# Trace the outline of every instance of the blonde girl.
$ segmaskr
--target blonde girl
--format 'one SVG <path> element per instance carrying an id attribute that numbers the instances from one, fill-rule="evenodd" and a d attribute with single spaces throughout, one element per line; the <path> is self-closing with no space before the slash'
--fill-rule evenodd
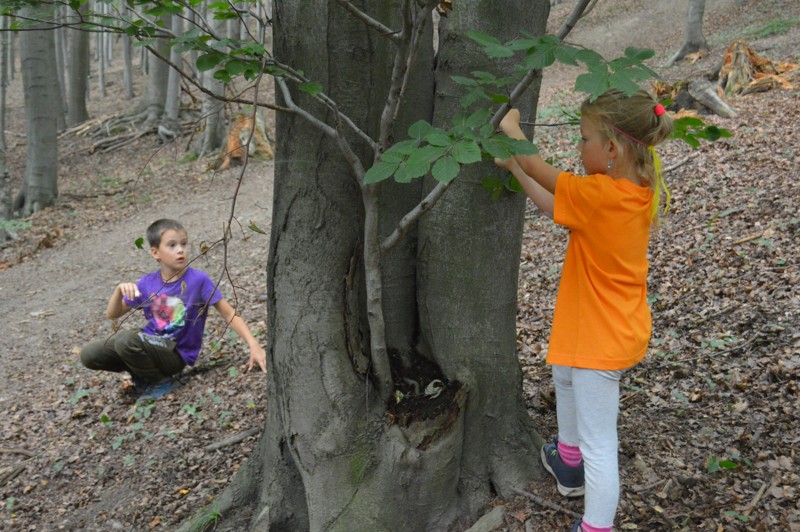
<path id="1" fill-rule="evenodd" d="M 619 383 L 622 372 L 644 358 L 652 330 L 646 290 L 648 266 L 646 255 L 651 224 L 658 221 L 662 191 L 669 202 L 669 193 L 663 182 L 655 146 L 670 136 L 673 124 L 661 105 L 643 90 L 629 96 L 612 89 L 595 100 L 581 105 L 581 140 L 578 147 L 586 175 L 580 176 L 556 169 L 537 155 L 519 156 L 495 163 L 511 171 L 537 206 L 558 224 L 571 229 L 557 297 L 547 357 L 552 369 L 556 391 L 558 436 L 540 450 L 544 467 L 556 479 L 559 492 L 568 497 L 584 496 L 585 504 L 583 518 L 572 525 L 572 531 L 611 531 L 619 499 L 617 417 L 619 406 Z M 511 138 L 524 139 L 518 110 L 512 109 L 500 124 L 502 131 Z"/>

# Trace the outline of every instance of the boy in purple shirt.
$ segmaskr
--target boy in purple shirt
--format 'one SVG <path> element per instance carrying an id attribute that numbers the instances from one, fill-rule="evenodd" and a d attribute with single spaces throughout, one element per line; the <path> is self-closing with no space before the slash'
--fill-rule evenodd
<path id="1" fill-rule="evenodd" d="M 92 341 L 80 352 L 81 363 L 88 369 L 130 373 L 138 391 L 157 395 L 167 389 L 173 381 L 172 377 L 181 372 L 186 365 L 194 366 L 201 348 L 208 307 L 214 306 L 226 322 L 250 347 L 249 371 L 256 365 L 266 373 L 266 354 L 243 320 L 217 290 L 213 281 L 203 272 L 187 266 L 187 232 L 179 222 L 163 218 L 151 224 L 146 231 L 151 254 L 160 266 L 159 270 L 145 275 L 136 283 L 121 283 L 115 289 L 107 305 L 106 316 L 113 320 L 120 317 L 133 308 L 142 310 L 148 323 L 139 331 L 119 331 L 110 338 Z"/>

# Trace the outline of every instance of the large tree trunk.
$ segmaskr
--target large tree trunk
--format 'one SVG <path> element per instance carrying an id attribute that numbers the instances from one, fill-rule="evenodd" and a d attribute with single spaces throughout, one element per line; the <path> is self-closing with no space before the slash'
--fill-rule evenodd
<path id="1" fill-rule="evenodd" d="M 537 449 L 541 443 L 523 402 L 521 370 L 516 352 L 516 320 L 518 276 L 525 194 L 504 194 L 496 203 L 490 200 L 480 181 L 499 170 L 490 162 L 464 167 L 459 178 L 440 204 L 421 220 L 418 265 L 419 290 L 418 298 L 422 335 L 431 354 L 449 378 L 456 378 L 466 385 L 467 398 L 458 494 L 465 499 L 472 514 L 494 493 L 511 498 L 514 488 L 525 488 L 539 472 Z M 465 34 L 473 29 L 505 40 L 521 36 L 520 31 L 544 34 L 549 7 L 548 0 L 528 2 L 481 0 L 459 5 L 448 17 L 443 17 L 439 26 L 440 44 L 437 58 L 434 126 L 448 127 L 456 114 L 463 112 L 458 97 L 463 94 L 452 80 L 451 76 L 468 76 L 476 70 L 511 74 L 513 65 L 486 58 Z M 531 115 L 538 97 L 538 85 L 516 105 L 526 117 Z"/>
<path id="2" fill-rule="evenodd" d="M 708 45 L 702 30 L 702 24 L 705 7 L 705 0 L 689 0 L 689 3 L 685 27 L 684 41 L 681 48 L 670 58 L 664 66 L 668 67 L 673 65 L 684 58 L 688 55 L 699 51 L 708 49 Z"/>
<path id="3" fill-rule="evenodd" d="M 26 168 L 22 187 L 14 202 L 14 210 L 25 216 L 43 209 L 52 204 L 57 196 L 57 174 L 58 170 L 57 143 L 58 115 L 62 113 L 55 61 L 54 32 L 43 29 L 32 31 L 24 31 L 20 33 L 20 51 L 25 99 L 27 134 Z M 21 16 L 33 19 L 47 19 L 32 8 L 27 7 L 20 10 Z"/>
<path id="4" fill-rule="evenodd" d="M 382 258 L 386 339 L 392 358 L 394 382 L 406 395 L 388 403 L 381 399 L 370 357 L 370 332 L 367 324 L 364 277 L 364 209 L 361 188 L 335 144 L 300 116 L 277 114 L 276 172 L 268 281 L 270 330 L 267 422 L 259 447 L 226 492 L 215 502 L 229 530 L 441 530 L 470 521 L 493 494 L 511 496 L 540 474 L 536 450 L 540 442 L 524 405 L 515 346 L 516 296 L 524 197 L 508 195 L 493 203 L 479 180 L 495 169 L 487 164 L 466 171 L 417 230 Z M 275 2 L 275 56 L 301 70 L 318 83 L 363 130 L 376 135 L 390 77 L 393 48 L 347 13 L 337 2 Z M 498 70 L 498 64 L 485 59 L 463 33 L 476 28 L 510 39 L 524 31 L 543 33 L 549 8 L 547 0 L 522 4 L 513 0 L 475 0 L 461 3 L 443 28 L 437 72 L 434 68 L 432 31 L 430 21 L 393 137 L 401 141 L 409 124 L 420 118 L 446 124 L 459 111 L 459 89 L 448 78 L 478 70 Z M 401 216 L 422 198 L 420 186 L 383 183 L 380 192 L 380 233 L 387 235 Z M 363 1 L 354 3 L 390 27 L 399 27 L 399 0 Z M 301 92 L 293 91 L 293 101 L 323 117 L 324 109 Z M 435 377 L 447 384 L 439 398 L 428 398 L 422 393 Z M 362 146 L 357 152 L 366 167 L 372 164 L 372 151 Z M 521 106 L 530 112 L 535 95 Z"/>

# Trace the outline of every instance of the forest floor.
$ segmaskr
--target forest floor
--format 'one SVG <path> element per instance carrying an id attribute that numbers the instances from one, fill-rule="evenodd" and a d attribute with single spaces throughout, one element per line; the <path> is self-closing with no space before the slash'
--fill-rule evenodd
<path id="1" fill-rule="evenodd" d="M 184 221 L 196 250 L 221 238 L 242 167 L 214 173 L 206 161 L 186 161 L 188 135 L 166 146 L 150 135 L 110 153 L 89 152 L 99 138 L 83 129 L 60 137 L 60 196 L 55 206 L 11 226 L 17 238 L 0 249 L 0 530 L 170 530 L 221 492 L 251 451 L 265 420 L 266 378 L 246 371 L 247 351 L 213 314 L 207 327 L 209 344 L 197 365 L 183 376 L 184 385 L 153 403 L 134 404 L 126 398 L 121 377 L 82 369 L 76 355 L 87 340 L 112 333 L 101 314 L 116 283 L 135 280 L 154 265 L 148 254 L 133 244 L 152 220 L 166 216 Z M 620 421 L 622 495 L 617 520 L 619 530 L 800 530 L 797 426 L 800 415 L 800 237 L 800 164 L 800 77 L 797 70 L 787 76 L 795 88 L 728 98 L 739 115 L 729 120 L 707 115 L 708 121 L 730 130 L 735 137 L 693 150 L 675 141 L 660 150 L 673 196 L 672 209 L 652 238 L 650 287 L 655 329 L 648 358 L 624 377 Z M 653 65 L 666 80 L 690 79 L 717 69 L 731 40 L 741 37 L 770 60 L 800 63 L 800 4 L 794 0 L 709 1 L 703 29 L 712 49 L 701 60 L 658 69 L 680 46 L 686 2 L 602 1 L 568 39 L 615 57 L 628 45 L 656 49 Z M 551 379 L 543 360 L 567 234 L 529 208 L 521 263 L 518 330 L 520 359 L 530 412 L 546 438 L 555 434 L 555 419 Z M 225 270 L 221 246 L 213 247 L 201 267 L 223 281 L 222 289 L 260 337 L 267 336 L 264 296 L 268 241 L 270 227 L 273 163 L 251 160 L 242 180 Z M 583 503 L 561 499 L 548 479 L 529 485 L 529 491 L 558 507 L 547 507 L 525 497 L 487 503 L 507 509 L 501 531 L 566 530 Z M 19 76 L 10 87 L 6 136 L 14 190 L 18 189 L 25 161 L 24 107 Z M 557 121 L 559 108 L 577 104 L 570 88 L 577 71 L 557 67 L 545 73 L 539 119 Z M 540 149 L 567 164 L 578 164 L 574 130 L 566 127 L 537 130 Z M 129 110 L 135 103 L 121 98 L 122 76 L 112 71 L 105 98 L 93 86 L 89 113 L 98 120 Z M 553 8 L 550 25 L 556 30 L 575 2 L 567 1 Z M 238 434 L 244 439 L 217 449 L 214 445 Z"/>

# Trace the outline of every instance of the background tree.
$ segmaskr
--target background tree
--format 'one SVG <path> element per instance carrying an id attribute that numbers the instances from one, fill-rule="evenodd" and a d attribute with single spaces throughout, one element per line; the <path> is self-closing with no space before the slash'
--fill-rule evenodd
<path id="1" fill-rule="evenodd" d="M 14 200 L 13 210 L 24 216 L 37 212 L 52 204 L 58 195 L 57 181 L 58 169 L 57 146 L 57 130 L 60 114 L 63 118 L 62 105 L 56 73 L 54 32 L 50 31 L 46 23 L 35 23 L 33 27 L 20 33 L 20 57 L 22 68 L 27 127 L 26 169 L 22 186 Z M 52 20 L 52 13 L 46 5 L 23 7 L 20 11 L 21 16 L 33 20 Z"/>
<path id="2" fill-rule="evenodd" d="M 684 41 L 680 49 L 666 62 L 664 66 L 668 67 L 683 59 L 688 55 L 703 50 L 707 50 L 708 46 L 702 30 L 702 24 L 705 8 L 705 0 L 689 0 L 684 35 Z"/>
<path id="3" fill-rule="evenodd" d="M 86 31 L 76 30 L 68 31 L 69 52 L 66 59 L 67 68 L 67 127 L 72 127 L 88 120 L 89 116 L 86 104 L 90 67 L 89 68 L 90 50 L 90 34 Z M 83 4 L 77 10 L 84 17 L 88 11 L 88 4 Z"/>

